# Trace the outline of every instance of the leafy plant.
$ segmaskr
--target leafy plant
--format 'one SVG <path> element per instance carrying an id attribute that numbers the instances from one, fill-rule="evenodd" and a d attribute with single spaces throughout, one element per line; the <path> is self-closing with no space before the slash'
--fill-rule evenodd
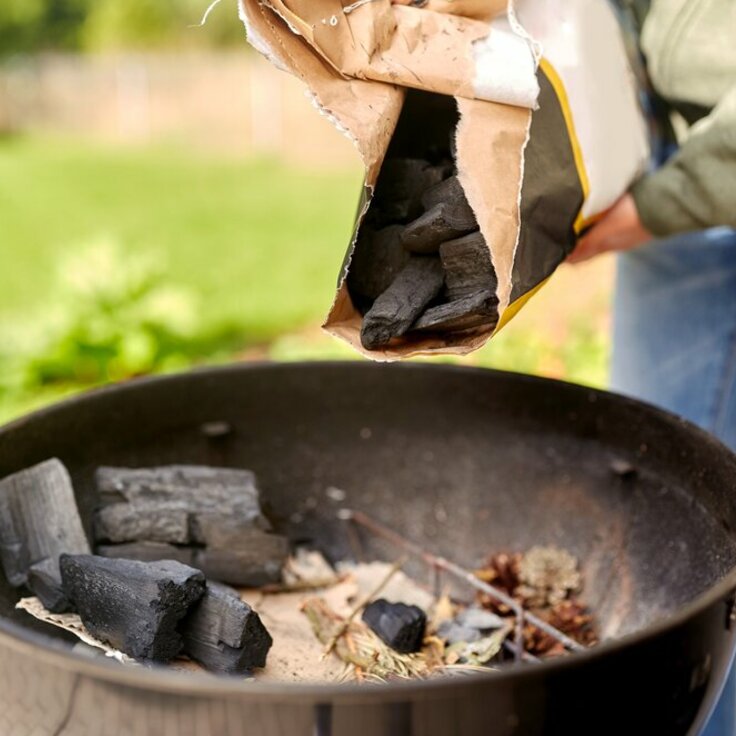
<path id="1" fill-rule="evenodd" d="M 20 320 L 3 330 L 0 360 L 0 398 L 11 396 L 16 398 L 44 387 L 63 385 L 88 386 L 135 376 L 183 368 L 204 357 L 211 359 L 231 354 L 241 338 L 236 330 L 203 326 L 198 299 L 192 292 L 168 283 L 163 265 L 148 257 L 130 257 L 116 244 L 105 240 L 83 248 L 64 259 L 60 266 L 57 287 L 33 317 Z"/>

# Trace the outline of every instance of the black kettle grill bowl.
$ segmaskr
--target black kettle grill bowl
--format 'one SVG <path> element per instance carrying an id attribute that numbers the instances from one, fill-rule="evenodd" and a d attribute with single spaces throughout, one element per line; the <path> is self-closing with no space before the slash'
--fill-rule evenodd
<path id="1" fill-rule="evenodd" d="M 575 553 L 584 564 L 586 599 L 597 612 L 606 642 L 590 651 L 536 665 L 507 668 L 487 675 L 377 686 L 264 684 L 117 664 L 71 651 L 74 639 L 14 609 L 19 592 L 0 584 L 0 733 L 16 736 L 162 736 L 460 736 L 521 734 L 696 734 L 721 687 L 734 645 L 733 591 L 736 586 L 736 457 L 708 435 L 672 415 L 629 399 L 568 384 L 505 373 L 445 366 L 318 363 L 230 367 L 131 382 L 77 398 L 32 415 L 0 430 L 0 477 L 52 456 L 63 459 L 71 473 L 86 524 L 95 505 L 92 477 L 98 464 L 138 466 L 172 463 L 208 463 L 255 469 L 274 521 L 295 541 L 315 544 L 335 559 L 352 554 L 345 528 L 335 513 L 343 506 L 362 510 L 436 553 L 471 567 L 492 551 L 555 543 Z M 367 554 L 395 560 L 396 551 L 363 535 Z M 203 423 L 228 422 L 232 433 L 220 437 L 202 431 Z M 614 460 L 632 463 L 636 477 L 624 479 L 610 469 Z M 329 487 L 343 488 L 348 497 L 338 503 Z M 409 571 L 428 579 L 428 572 L 418 564 Z"/>

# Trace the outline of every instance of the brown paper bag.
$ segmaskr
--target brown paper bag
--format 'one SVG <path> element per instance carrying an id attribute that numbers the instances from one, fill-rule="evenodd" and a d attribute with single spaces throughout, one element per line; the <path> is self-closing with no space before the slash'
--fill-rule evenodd
<path id="1" fill-rule="evenodd" d="M 354 143 L 367 171 L 357 222 L 340 277 L 337 295 L 324 327 L 370 358 L 389 360 L 420 354 L 466 354 L 482 346 L 490 336 L 503 327 L 564 260 L 584 226 L 615 201 L 642 168 L 648 152 L 644 126 L 618 27 L 604 0 L 526 0 L 515 5 L 497 2 L 489 5 L 499 13 L 490 22 L 407 6 L 392 6 L 389 0 L 240 0 L 249 41 L 277 65 L 302 79 L 312 92 L 315 105 Z M 405 333 L 380 350 L 364 350 L 359 337 L 363 318 L 346 284 L 352 252 L 386 155 L 411 157 L 417 144 L 414 132 L 432 127 L 438 140 L 454 136 L 455 162 L 459 178 L 488 248 L 497 280 L 498 321 L 456 333 Z M 624 141 L 614 158 L 601 140 L 623 131 Z M 603 102 L 596 86 L 609 81 Z M 575 58 L 574 51 L 586 52 L 588 58 Z"/>

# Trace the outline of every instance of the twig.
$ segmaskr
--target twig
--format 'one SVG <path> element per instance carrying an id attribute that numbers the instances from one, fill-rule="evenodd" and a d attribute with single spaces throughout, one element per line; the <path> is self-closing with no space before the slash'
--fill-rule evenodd
<path id="1" fill-rule="evenodd" d="M 523 648 L 520 656 L 517 644 L 506 639 L 503 644 L 504 648 L 506 649 L 514 655 L 516 659 L 522 658 L 520 659 L 527 662 L 537 662 L 541 661 L 538 657 L 528 652 Z"/>
<path id="2" fill-rule="evenodd" d="M 558 641 L 570 650 L 580 651 L 586 648 L 573 639 L 522 607 L 513 597 L 479 579 L 470 571 L 444 558 L 433 554 L 376 521 L 362 512 L 343 509 L 339 514 L 340 519 L 352 521 L 409 553 L 423 560 L 429 565 L 449 573 L 498 601 L 513 611 L 517 619 L 515 650 L 519 660 L 523 649 L 523 622 L 526 621 Z"/>
<path id="3" fill-rule="evenodd" d="M 290 593 L 312 591 L 321 589 L 331 587 L 345 581 L 349 577 L 348 573 L 329 577 L 298 580 L 292 583 L 275 583 L 262 586 L 259 591 L 265 594 L 273 594 Z"/>
<path id="4" fill-rule="evenodd" d="M 335 632 L 329 641 L 323 654 L 323 659 L 327 657 L 333 650 L 337 642 L 349 628 L 350 624 L 357 614 L 381 592 L 403 565 L 407 558 L 403 557 L 394 563 L 387 574 L 375 588 L 358 602 Z"/>
<path id="5" fill-rule="evenodd" d="M 222 0 L 214 0 L 207 8 L 204 13 L 201 20 L 198 24 L 190 25 L 189 28 L 202 27 L 206 24 L 210 14 L 221 1 Z"/>

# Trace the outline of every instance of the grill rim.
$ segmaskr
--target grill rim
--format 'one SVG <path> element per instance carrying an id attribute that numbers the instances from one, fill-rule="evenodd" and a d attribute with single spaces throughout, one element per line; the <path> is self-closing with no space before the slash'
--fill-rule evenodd
<path id="1" fill-rule="evenodd" d="M 74 673 L 137 689 L 143 688 L 165 694 L 200 696 L 214 695 L 263 702 L 288 698 L 291 703 L 331 702 L 337 704 L 419 700 L 456 694 L 459 688 L 467 692 L 502 682 L 507 686 L 523 687 L 525 682 L 559 675 L 583 665 L 598 663 L 607 656 L 624 653 L 672 633 L 720 602 L 725 604 L 736 592 L 736 564 L 720 581 L 674 612 L 637 631 L 603 642 L 588 650 L 518 668 L 509 667 L 465 679 L 447 678 L 393 682 L 389 685 L 347 683 L 341 684 L 265 683 L 173 670 L 167 667 L 126 667 L 103 658 L 91 659 L 73 651 L 52 636 L 38 633 L 0 616 L 0 644 Z M 504 377 L 527 385 L 554 387 L 620 403 L 661 421 L 677 424 L 704 448 L 736 458 L 733 452 L 716 438 L 687 420 L 653 405 L 619 394 L 559 380 L 494 369 L 412 362 L 382 365 L 358 361 L 308 361 L 285 363 L 255 362 L 205 367 L 173 374 L 141 377 L 83 392 L 27 414 L 0 427 L 0 443 L 15 431 L 37 421 L 96 401 L 110 395 L 118 396 L 159 385 L 216 378 L 223 375 L 282 371 L 289 372 L 309 370 L 340 369 L 355 371 L 387 370 L 423 373 L 432 372 Z"/>

